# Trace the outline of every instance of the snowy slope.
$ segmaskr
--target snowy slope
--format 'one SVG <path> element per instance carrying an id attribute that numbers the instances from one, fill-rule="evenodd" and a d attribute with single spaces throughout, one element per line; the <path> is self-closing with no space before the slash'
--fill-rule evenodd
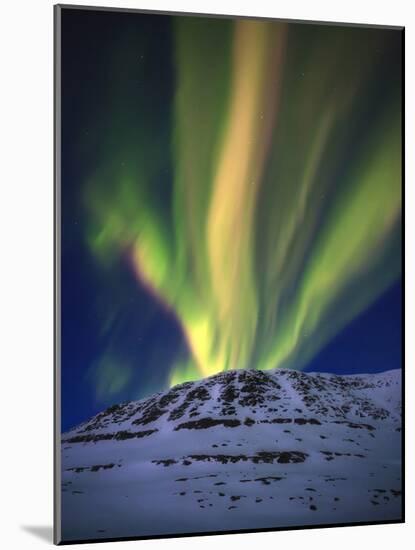
<path id="1" fill-rule="evenodd" d="M 64 540 L 119 537 L 242 529 L 273 528 L 300 525 L 396 520 L 401 517 L 401 372 L 391 371 L 375 375 L 341 376 L 319 373 L 309 374 L 288 370 L 266 371 L 239 370 L 222 373 L 200 381 L 185 383 L 144 400 L 116 405 L 62 435 L 62 535 Z"/>

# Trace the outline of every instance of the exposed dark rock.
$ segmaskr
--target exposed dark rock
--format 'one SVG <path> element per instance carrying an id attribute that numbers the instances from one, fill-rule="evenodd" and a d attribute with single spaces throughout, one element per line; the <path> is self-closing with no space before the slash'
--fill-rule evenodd
<path id="1" fill-rule="evenodd" d="M 173 459 L 160 459 L 158 460 L 152 460 L 152 463 L 154 463 L 157 465 L 162 465 L 166 467 L 175 464 L 177 464 L 177 461 Z"/>
<path id="2" fill-rule="evenodd" d="M 158 431 L 158 429 L 153 429 L 149 430 L 136 432 L 121 431 L 114 433 L 101 433 L 95 434 L 77 435 L 65 440 L 65 442 L 74 443 L 82 443 L 95 442 L 107 440 L 114 440 L 112 439 L 121 440 L 146 437 Z"/>
<path id="3" fill-rule="evenodd" d="M 227 427 L 235 427 L 240 425 L 242 423 L 237 419 L 221 419 L 203 418 L 198 420 L 185 422 L 178 425 L 173 430 L 188 429 L 203 429 L 212 427 L 220 425 Z"/>

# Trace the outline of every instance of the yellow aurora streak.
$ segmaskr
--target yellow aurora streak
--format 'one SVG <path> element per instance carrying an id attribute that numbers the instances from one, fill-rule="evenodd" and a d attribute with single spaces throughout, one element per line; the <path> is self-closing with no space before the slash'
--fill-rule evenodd
<path id="1" fill-rule="evenodd" d="M 352 147 L 357 132 L 352 123 L 369 98 L 375 54 L 383 46 L 371 36 L 357 65 L 355 58 L 356 29 L 321 30 L 322 41 L 311 40 L 309 48 L 296 47 L 296 31 L 284 23 L 245 20 L 237 21 L 178 18 L 175 29 L 175 56 L 176 78 L 172 140 L 174 171 L 173 195 L 169 220 L 157 206 L 154 184 L 158 168 L 156 143 L 148 161 L 146 146 L 136 147 L 136 172 L 99 171 L 88 186 L 87 203 L 94 220 L 88 237 L 92 248 L 104 262 L 118 251 L 129 250 L 138 277 L 174 312 L 187 339 L 190 358 L 177 364 L 171 373 L 171 384 L 235 368 L 303 367 L 336 332 L 380 295 L 399 275 L 400 265 L 393 248 L 399 238 L 401 172 L 400 100 L 375 116 L 359 147 Z M 334 31 L 336 38 L 330 52 L 326 47 Z M 342 158 L 346 148 L 351 156 L 347 165 Z M 111 180 L 103 194 L 102 180 Z"/>
<path id="2" fill-rule="evenodd" d="M 221 335 L 222 345 L 219 349 L 221 363 L 232 369 L 247 364 L 255 337 L 258 310 L 254 274 L 254 221 L 256 197 L 259 190 L 265 158 L 269 145 L 279 92 L 282 55 L 286 34 L 284 26 L 275 34 L 272 24 L 250 21 L 241 21 L 236 24 L 234 40 L 232 93 L 222 148 L 214 181 L 207 222 L 207 236 L 209 263 L 217 329 Z M 212 340 L 211 349 L 215 352 Z"/>

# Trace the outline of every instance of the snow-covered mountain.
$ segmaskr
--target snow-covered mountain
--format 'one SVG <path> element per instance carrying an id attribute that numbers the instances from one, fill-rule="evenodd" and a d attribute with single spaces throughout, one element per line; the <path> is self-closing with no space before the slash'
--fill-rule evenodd
<path id="1" fill-rule="evenodd" d="M 283 527 L 303 525 L 394 520 L 401 518 L 401 371 L 389 371 L 381 374 L 345 376 L 318 373 L 308 374 L 290 370 L 267 371 L 237 370 L 219 374 L 197 382 L 187 382 L 143 400 L 116 405 L 62 435 L 62 539 L 66 540 Z"/>

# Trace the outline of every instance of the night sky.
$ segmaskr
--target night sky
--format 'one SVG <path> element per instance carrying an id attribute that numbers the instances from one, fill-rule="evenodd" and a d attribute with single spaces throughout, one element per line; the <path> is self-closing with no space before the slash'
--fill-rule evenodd
<path id="1" fill-rule="evenodd" d="M 177 383 L 235 368 L 285 368 L 342 373 L 377 372 L 401 367 L 401 34 L 400 30 L 281 23 L 273 21 L 219 19 L 62 9 L 62 425 L 63 431 L 114 403 L 143 397 Z"/>

